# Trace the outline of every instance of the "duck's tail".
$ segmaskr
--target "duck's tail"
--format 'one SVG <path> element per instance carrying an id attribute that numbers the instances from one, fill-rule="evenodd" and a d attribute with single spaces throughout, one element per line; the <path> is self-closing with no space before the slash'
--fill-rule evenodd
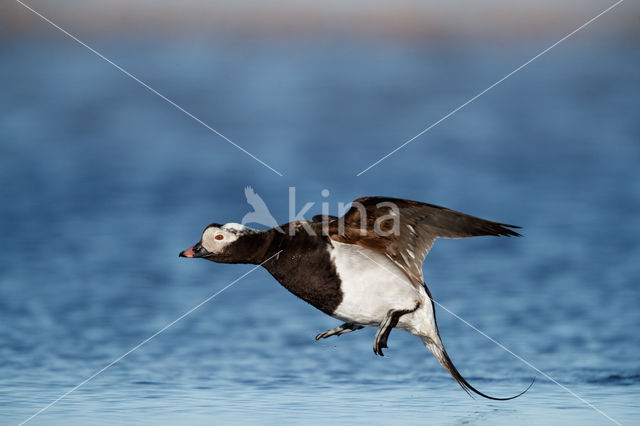
<path id="1" fill-rule="evenodd" d="M 437 337 L 437 341 L 427 337 L 423 337 L 422 339 L 426 347 L 436 358 L 440 363 L 451 375 L 462 388 L 466 392 L 471 396 L 472 396 L 471 392 L 488 399 L 493 400 L 504 401 L 514 399 L 522 395 L 529 390 L 535 381 L 535 377 L 527 388 L 515 396 L 501 398 L 499 397 L 493 397 L 479 391 L 466 381 L 454 365 L 444 347 L 438 335 Z"/>
<path id="2" fill-rule="evenodd" d="M 493 397 L 479 391 L 475 388 L 462 376 L 453 363 L 443 345 L 438 328 L 436 317 L 435 304 L 427 286 L 423 283 L 423 287 L 430 302 L 431 311 L 425 309 L 426 316 L 424 325 L 419 332 L 414 334 L 421 338 L 425 346 L 435 357 L 439 362 L 450 374 L 466 393 L 473 397 L 472 392 L 478 395 L 491 400 L 504 401 L 514 399 L 524 394 L 531 388 L 535 381 L 535 377 L 526 389 L 514 396 L 501 398 L 499 397 Z M 426 303 L 425 308 L 430 307 Z"/>

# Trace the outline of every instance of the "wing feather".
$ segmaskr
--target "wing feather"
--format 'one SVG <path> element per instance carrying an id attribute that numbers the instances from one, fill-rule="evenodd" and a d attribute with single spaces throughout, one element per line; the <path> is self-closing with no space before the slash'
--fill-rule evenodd
<path id="1" fill-rule="evenodd" d="M 335 241 L 360 245 L 378 253 L 384 254 L 400 268 L 417 287 L 423 283 L 422 264 L 437 238 L 463 238 L 488 235 L 497 236 L 521 236 L 511 228 L 520 228 L 513 225 L 489 221 L 436 205 L 401 199 L 382 197 L 363 197 L 353 201 L 352 206 L 342 218 L 331 220 L 329 237 Z"/>

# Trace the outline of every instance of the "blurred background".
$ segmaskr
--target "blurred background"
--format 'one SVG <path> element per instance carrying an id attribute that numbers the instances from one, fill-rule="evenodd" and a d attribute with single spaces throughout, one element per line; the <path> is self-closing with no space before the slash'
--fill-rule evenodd
<path id="1" fill-rule="evenodd" d="M 611 5 L 611 0 L 508 2 L 503 0 L 302 2 L 160 1 L 29 1 L 25 3 L 282 173 L 278 176 L 95 55 L 18 2 L 6 0 L 0 14 L 0 414 L 0 425 L 19 423 L 250 269 L 249 265 L 223 265 L 177 258 L 178 252 L 195 243 L 208 222 L 239 222 L 250 209 L 242 190 L 251 184 L 281 224 L 289 221 L 289 186 L 296 189 L 296 212 L 307 202 L 316 202 L 309 214 L 319 214 L 322 201 L 336 214 L 338 205 L 364 195 L 386 195 L 430 202 L 489 219 L 523 226 L 524 239 L 439 240 L 424 265 L 425 278 L 436 300 L 621 423 L 638 422 L 640 326 L 640 119 L 640 5 L 624 2 L 403 149 L 360 176 L 356 174 Z M 611 421 L 541 375 L 526 396 L 504 404 L 469 398 L 415 338 L 399 330 L 392 333 L 385 359 L 372 354 L 373 328 L 315 343 L 314 335 L 339 323 L 290 295 L 266 271 L 258 270 L 32 420 L 31 424 L 187 424 L 234 423 L 465 424 L 604 424 Z M 475 387 L 493 396 L 519 393 L 537 373 L 442 309 L 437 309 L 442 338 L 458 368 Z"/>

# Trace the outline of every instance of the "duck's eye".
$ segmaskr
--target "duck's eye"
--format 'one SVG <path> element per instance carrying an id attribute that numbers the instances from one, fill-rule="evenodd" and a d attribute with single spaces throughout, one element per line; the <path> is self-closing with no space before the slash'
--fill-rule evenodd
<path id="1" fill-rule="evenodd" d="M 223 235 L 219 234 L 215 236 L 215 239 L 217 240 L 221 240 L 225 237 Z"/>

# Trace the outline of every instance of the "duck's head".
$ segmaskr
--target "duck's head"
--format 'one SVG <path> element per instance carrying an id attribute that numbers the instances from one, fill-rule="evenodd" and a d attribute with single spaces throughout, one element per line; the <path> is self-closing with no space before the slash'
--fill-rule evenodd
<path id="1" fill-rule="evenodd" d="M 206 227 L 199 242 L 179 254 L 180 257 L 195 258 L 202 258 L 216 262 L 227 263 L 249 263 L 253 256 L 257 247 L 251 238 L 246 237 L 260 233 L 260 231 L 235 223 L 229 223 L 222 225 L 214 223 Z"/>

